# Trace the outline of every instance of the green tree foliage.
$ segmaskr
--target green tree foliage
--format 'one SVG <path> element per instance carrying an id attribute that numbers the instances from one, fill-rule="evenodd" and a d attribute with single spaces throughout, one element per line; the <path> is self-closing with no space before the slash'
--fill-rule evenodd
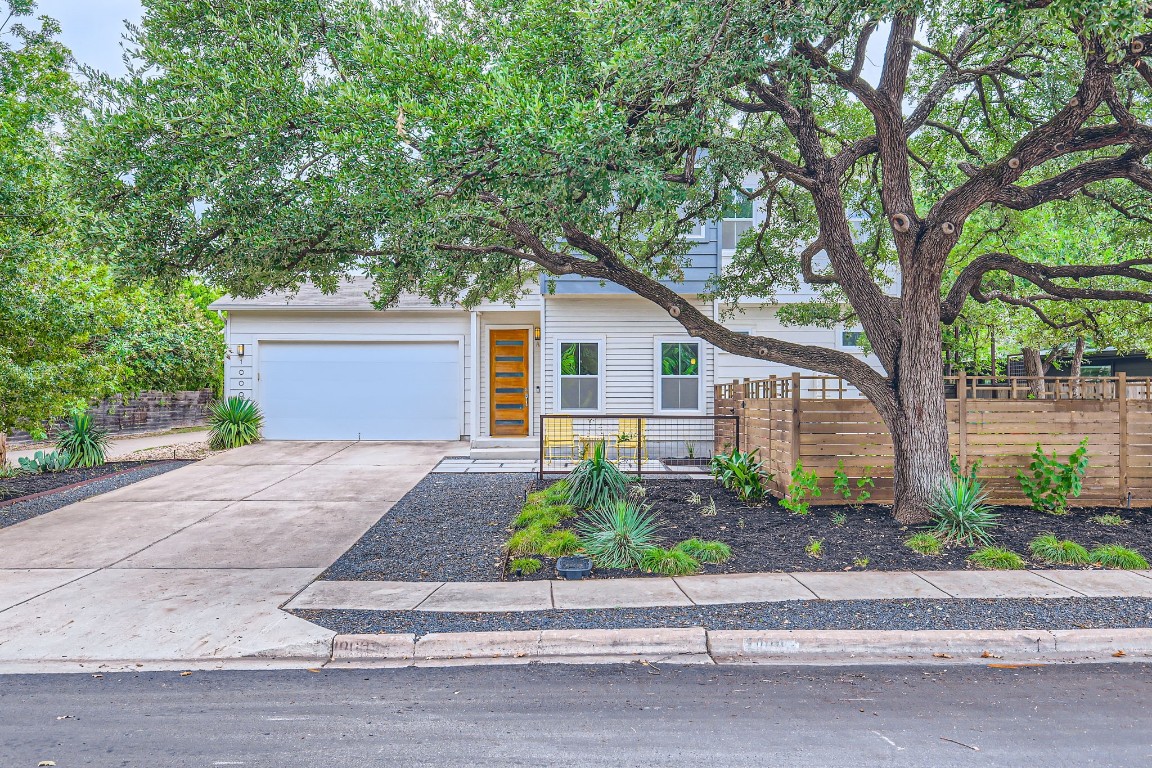
<path id="1" fill-rule="evenodd" d="M 33 4 L 13 1 L 0 4 L 0 14 L 5 14 L 0 31 L 0 434 L 15 427 L 37 431 L 45 419 L 84 405 L 89 398 L 110 392 L 118 370 L 99 355 L 99 341 L 123 310 L 119 297 L 109 290 L 108 269 L 71 256 L 73 202 L 63 193 L 54 124 L 77 106 L 75 86 L 67 71 L 69 53 L 55 39 L 59 27 L 49 19 L 28 20 Z"/>
<path id="2" fill-rule="evenodd" d="M 907 523 L 925 519 L 932 491 L 949 476 L 940 327 L 955 323 L 971 301 L 991 300 L 1019 309 L 1060 301 L 1151 301 L 1152 256 L 1141 250 L 1118 262 L 1064 262 L 1063 251 L 1000 250 L 982 238 L 988 211 L 1064 210 L 1071 197 L 1147 232 L 1152 34 L 1147 0 L 789 2 L 610 0 L 443 0 L 411 5 L 359 0 L 154 0 L 132 40 L 133 71 L 123 81 L 102 80 L 70 161 L 79 196 L 96 204 L 84 231 L 139 274 L 163 277 L 195 272 L 236 294 L 253 295 L 310 281 L 328 290 L 354 269 L 373 278 L 381 307 L 410 290 L 444 301 L 515 300 L 541 272 L 615 282 L 664 308 L 690 332 L 731 353 L 846 377 L 872 400 L 894 437 L 896 515 Z M 763 302 L 807 282 L 818 298 L 794 312 L 806 322 L 855 318 L 883 371 L 846 352 L 765 336 L 737 334 L 660 282 L 683 277 L 694 219 L 718 217 L 740 195 L 753 200 L 760 217 L 710 292 L 730 306 L 751 295 Z"/>

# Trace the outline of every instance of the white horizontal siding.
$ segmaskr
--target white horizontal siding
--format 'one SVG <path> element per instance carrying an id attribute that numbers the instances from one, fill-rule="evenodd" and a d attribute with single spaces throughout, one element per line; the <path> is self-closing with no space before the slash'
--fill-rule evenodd
<path id="1" fill-rule="evenodd" d="M 704 381 L 704 413 L 712 412 L 713 348 L 701 339 L 691 339 L 680 324 L 659 307 L 640 297 L 623 296 L 565 297 L 548 297 L 544 304 L 544 326 L 546 337 L 542 350 L 544 361 L 544 413 L 554 413 L 559 410 L 556 395 L 558 363 L 555 359 L 557 340 L 604 340 L 605 399 L 600 412 L 649 414 L 656 412 L 656 378 L 658 362 L 657 339 L 677 338 L 700 342 Z M 711 303 L 698 303 L 697 307 L 711 317 Z"/>

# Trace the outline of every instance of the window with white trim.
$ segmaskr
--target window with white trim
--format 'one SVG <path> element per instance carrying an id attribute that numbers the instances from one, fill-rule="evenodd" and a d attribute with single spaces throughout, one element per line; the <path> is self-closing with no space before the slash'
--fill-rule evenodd
<path id="1" fill-rule="evenodd" d="M 600 399 L 602 368 L 602 343 L 597 341 L 560 341 L 558 347 L 559 370 L 558 387 L 559 410 L 564 411 L 597 411 L 600 407 Z"/>
<path id="2" fill-rule="evenodd" d="M 701 379 L 700 346 L 699 342 L 660 342 L 658 363 L 659 369 L 658 384 L 659 410 L 700 410 L 701 401 Z"/>

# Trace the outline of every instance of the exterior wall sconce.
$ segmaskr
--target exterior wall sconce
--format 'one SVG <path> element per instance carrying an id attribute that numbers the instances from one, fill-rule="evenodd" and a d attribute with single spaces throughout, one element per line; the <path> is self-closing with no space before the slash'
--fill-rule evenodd
<path id="1" fill-rule="evenodd" d="M 238 357 L 242 360 L 245 354 L 245 345 L 243 344 L 236 345 L 236 349 Z"/>
<path id="2" fill-rule="evenodd" d="M 534 328 L 534 339 L 538 342 L 541 338 L 541 330 L 538 326 Z"/>

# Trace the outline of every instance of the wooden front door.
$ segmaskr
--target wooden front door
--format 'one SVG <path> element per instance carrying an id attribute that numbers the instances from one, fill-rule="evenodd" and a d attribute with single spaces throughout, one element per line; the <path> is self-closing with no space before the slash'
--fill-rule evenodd
<path id="1" fill-rule="evenodd" d="M 529 329 L 491 329 L 489 336 L 490 435 L 494 437 L 526 437 L 529 433 L 529 399 L 530 395 L 529 356 Z"/>

